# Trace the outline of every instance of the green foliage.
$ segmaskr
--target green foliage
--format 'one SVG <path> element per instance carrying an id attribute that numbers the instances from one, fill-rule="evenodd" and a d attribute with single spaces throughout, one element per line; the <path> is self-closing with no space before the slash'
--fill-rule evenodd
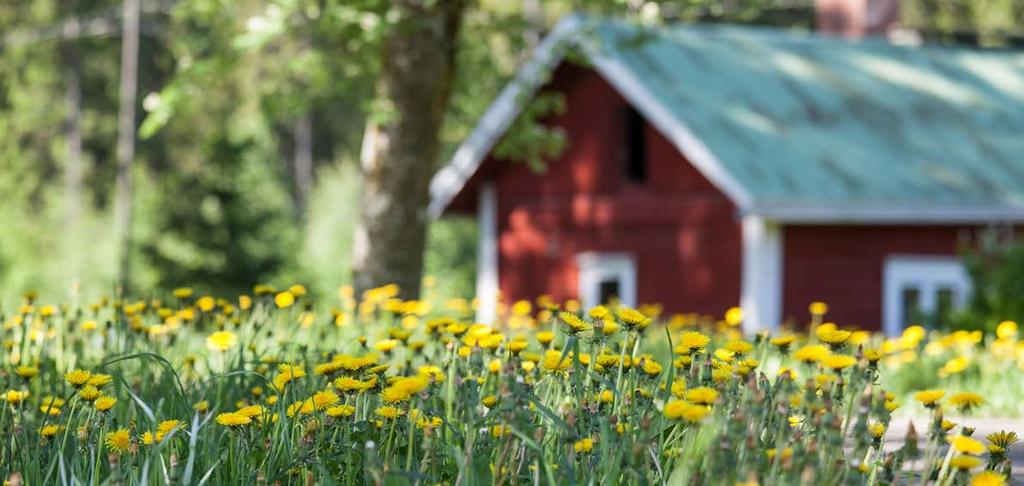
<path id="1" fill-rule="evenodd" d="M 951 0 L 906 0 L 902 5 L 903 22 L 907 27 L 923 31 L 926 38 L 937 38 L 951 41 L 968 40 L 990 45 L 1001 45 L 1007 42 L 1007 36 L 1024 36 L 1024 3 L 1016 0 L 973 0 L 969 1 Z"/>
<path id="2" fill-rule="evenodd" d="M 351 249 L 354 225 L 357 215 L 359 188 L 359 174 L 353 163 L 325 167 L 317 173 L 317 186 L 313 193 L 307 225 L 304 230 L 302 251 L 298 254 L 300 269 L 291 281 L 301 281 L 308 282 L 311 292 L 322 297 L 333 297 L 338 286 L 349 283 L 350 269 L 349 257 Z"/>
<path id="3" fill-rule="evenodd" d="M 501 159 L 524 162 L 532 171 L 540 173 L 546 170 L 546 161 L 555 159 L 567 148 L 568 140 L 561 130 L 548 128 L 543 122 L 546 118 L 563 114 L 566 109 L 566 101 L 561 93 L 541 93 L 527 104 L 506 135 L 494 149 L 494 157 Z"/>
<path id="4" fill-rule="evenodd" d="M 425 276 L 435 279 L 436 284 L 433 288 L 433 296 L 439 298 L 452 298 L 475 295 L 475 290 L 473 286 L 475 280 L 477 228 L 476 222 L 473 218 L 459 217 L 450 217 L 431 224 L 428 234 L 427 250 L 425 256 Z"/>
<path id="5" fill-rule="evenodd" d="M 1024 242 L 1011 240 L 993 230 L 982 235 L 976 248 L 967 252 L 964 258 L 969 273 L 972 279 L 973 290 L 967 308 L 954 314 L 951 320 L 963 328 L 984 330 L 990 332 L 994 331 L 996 325 L 1005 319 L 1024 323 L 1024 283 L 1020 276 L 1024 270 Z"/>
<path id="6" fill-rule="evenodd" d="M 262 159 L 252 154 L 249 141 L 212 140 L 205 157 L 206 163 L 193 172 L 159 176 L 153 188 L 159 195 L 146 219 L 153 231 L 141 246 L 143 253 L 158 274 L 155 284 L 165 288 L 188 285 L 197 281 L 207 282 L 220 292 L 245 292 L 253 282 L 260 282 L 285 270 L 294 263 L 298 248 L 298 229 L 291 218 L 288 194 L 274 181 L 281 178 Z"/>

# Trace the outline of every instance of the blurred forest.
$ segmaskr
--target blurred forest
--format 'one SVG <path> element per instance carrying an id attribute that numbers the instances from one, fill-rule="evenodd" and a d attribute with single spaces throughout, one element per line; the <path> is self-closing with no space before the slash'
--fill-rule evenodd
<path id="1" fill-rule="evenodd" d="M 350 256 L 360 190 L 359 147 L 369 119 L 394 115 L 374 95 L 380 64 L 380 43 L 390 19 L 389 0 L 21 0 L 0 4 L 0 287 L 7 298 L 29 288 L 60 298 L 81 288 L 86 294 L 114 293 L 119 268 L 128 261 L 135 292 L 186 285 L 226 295 L 247 290 L 255 283 L 306 283 L 314 294 L 329 295 L 350 279 Z M 631 15 L 644 20 L 722 21 L 773 24 L 805 29 L 813 27 L 813 0 L 758 0 L 651 2 L 640 0 L 470 0 L 463 14 L 452 93 L 441 134 L 441 161 L 464 136 L 545 31 L 569 11 Z M 1020 40 L 1024 3 L 1018 0 L 909 0 L 904 3 L 904 24 L 938 39 L 1000 44 Z M 436 277 L 441 295 L 472 295 L 476 232 L 472 221 L 449 219 L 430 225 L 425 273 Z M 551 134 L 520 127 L 504 144 L 510 163 L 538 162 L 538 148 L 560 144 Z M 138 30 L 136 94 L 124 92 L 125 31 Z M 130 23 L 132 4 L 138 5 L 138 23 Z M 118 252 L 127 234 L 128 259 Z M 119 110 L 119 99 L 132 100 L 127 111 Z M 125 123 L 138 130 L 125 138 Z"/>

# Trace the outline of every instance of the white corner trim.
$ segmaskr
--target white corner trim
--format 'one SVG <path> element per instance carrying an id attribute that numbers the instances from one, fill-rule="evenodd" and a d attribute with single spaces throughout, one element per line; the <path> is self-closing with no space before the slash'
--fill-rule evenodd
<path id="1" fill-rule="evenodd" d="M 590 56 L 599 73 L 650 122 L 696 167 L 698 171 L 727 196 L 741 211 L 750 208 L 753 203 L 753 198 L 744 186 L 729 173 L 713 153 L 690 129 L 685 123 L 676 117 L 650 93 L 640 80 L 617 59 L 593 53 Z"/>
<path id="2" fill-rule="evenodd" d="M 543 84 L 551 70 L 564 58 L 568 42 L 572 40 L 582 22 L 582 17 L 571 15 L 558 23 L 535 49 L 530 58 L 519 71 L 513 81 L 506 85 L 469 135 L 455 151 L 449 163 L 432 178 L 430 185 L 431 200 L 427 212 L 433 217 L 439 217 L 446 207 L 477 170 L 486 156 L 522 111 L 525 104 Z"/>
<path id="3" fill-rule="evenodd" d="M 782 226 L 777 222 L 765 219 L 758 216 L 747 215 L 742 218 L 742 265 L 741 288 L 741 307 L 743 311 L 743 330 L 747 335 L 767 330 L 772 331 L 777 330 L 781 322 L 782 310 L 783 270 L 783 243 Z"/>
<path id="4" fill-rule="evenodd" d="M 494 182 L 489 181 L 482 184 L 478 196 L 478 232 L 476 289 L 477 305 L 476 321 L 480 323 L 493 324 L 497 317 L 499 286 L 498 273 L 499 269 L 498 244 L 498 225 L 497 192 Z"/>
<path id="5" fill-rule="evenodd" d="M 576 260 L 578 271 L 578 286 L 577 293 L 583 305 L 586 309 L 605 303 L 600 301 L 600 281 L 610 278 L 617 278 L 620 285 L 620 292 L 619 299 L 623 305 L 633 307 L 637 306 L 637 274 L 636 261 L 632 254 L 624 252 L 585 252 L 577 255 Z"/>

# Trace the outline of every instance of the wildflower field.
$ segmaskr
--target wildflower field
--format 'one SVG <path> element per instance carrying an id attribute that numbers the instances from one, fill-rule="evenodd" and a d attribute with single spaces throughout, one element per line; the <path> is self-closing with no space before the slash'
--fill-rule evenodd
<path id="1" fill-rule="evenodd" d="M 743 336 L 740 309 L 730 309 L 722 318 L 662 314 L 657 306 L 580 308 L 575 302 L 517 302 L 507 307 L 495 327 L 473 323 L 471 302 L 399 301 L 394 285 L 372 290 L 357 298 L 345 287 L 335 302 L 313 304 L 302 285 L 283 290 L 257 285 L 252 295 L 220 300 L 184 288 L 145 300 L 109 299 L 64 305 L 41 302 L 30 294 L 3 314 L 0 431 L 0 474 L 8 484 L 591 484 L 1005 484 L 1009 479 L 1008 450 L 1017 439 L 1013 430 L 974 437 L 971 414 L 1019 415 L 1024 345 L 1018 344 L 1016 323 L 1003 322 L 994 335 L 960 332 L 944 335 L 913 326 L 893 339 L 828 323 L 825 303 L 811 304 L 807 326 L 770 335 Z M 911 431 L 895 447 L 883 448 L 886 429 L 905 414 L 927 418 L 927 428 Z"/>

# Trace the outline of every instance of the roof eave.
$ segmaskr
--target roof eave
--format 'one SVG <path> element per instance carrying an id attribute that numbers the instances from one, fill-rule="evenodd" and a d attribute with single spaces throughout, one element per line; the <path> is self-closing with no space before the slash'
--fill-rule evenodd
<path id="1" fill-rule="evenodd" d="M 879 224 L 930 225 L 1012 223 L 1024 223 L 1024 207 L 1005 204 L 843 204 L 758 204 L 743 213 L 760 216 L 787 224 Z"/>

